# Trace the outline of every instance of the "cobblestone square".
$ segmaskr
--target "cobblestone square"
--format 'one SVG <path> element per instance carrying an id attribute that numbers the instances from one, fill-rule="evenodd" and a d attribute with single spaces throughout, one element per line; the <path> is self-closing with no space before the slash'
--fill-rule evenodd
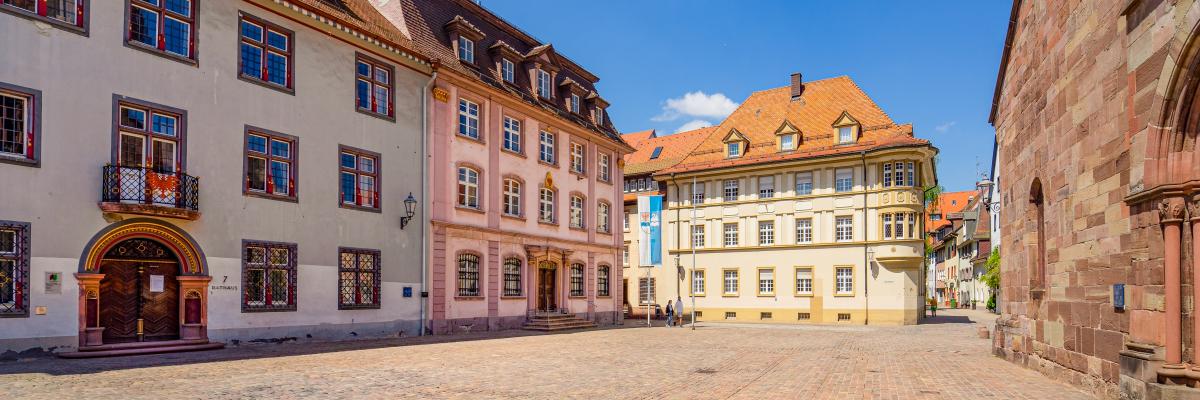
<path id="1" fill-rule="evenodd" d="M 532 334 L 520 331 L 486 334 L 326 343 L 246 345 L 205 352 L 83 360 L 37 359 L 0 364 L 0 399 L 125 398 L 445 398 L 598 399 L 602 398 L 779 399 L 949 399 L 972 398 L 1019 399 L 1087 399 L 1090 395 L 989 355 L 989 341 L 976 337 L 976 328 L 994 317 L 979 311 L 941 311 L 937 323 L 904 327 L 748 325 L 706 323 L 695 329 L 636 327 L 641 321 L 628 321 L 626 327 L 559 334 Z"/>

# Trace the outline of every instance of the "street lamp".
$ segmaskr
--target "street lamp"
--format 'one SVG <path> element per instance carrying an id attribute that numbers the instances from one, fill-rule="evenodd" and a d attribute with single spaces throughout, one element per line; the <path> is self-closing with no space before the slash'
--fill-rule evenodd
<path id="1" fill-rule="evenodd" d="M 415 207 L 417 202 L 412 193 L 410 192 L 404 202 L 406 212 L 406 216 L 401 217 L 401 224 L 400 228 L 404 229 L 409 222 L 411 221 L 415 214 Z"/>

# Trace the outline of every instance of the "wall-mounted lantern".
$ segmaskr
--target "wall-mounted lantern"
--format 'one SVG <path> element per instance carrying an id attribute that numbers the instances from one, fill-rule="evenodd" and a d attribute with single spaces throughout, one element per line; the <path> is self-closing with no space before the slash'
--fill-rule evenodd
<path id="1" fill-rule="evenodd" d="M 412 193 L 410 192 L 408 196 L 404 201 L 405 208 L 406 212 L 406 216 L 401 217 L 401 229 L 404 229 L 411 220 L 415 214 L 415 207 L 417 202 Z"/>

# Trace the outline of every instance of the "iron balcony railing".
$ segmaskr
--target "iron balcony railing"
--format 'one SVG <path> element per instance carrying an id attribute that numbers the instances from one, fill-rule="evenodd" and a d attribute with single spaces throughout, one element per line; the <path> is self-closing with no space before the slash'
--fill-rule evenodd
<path id="1" fill-rule="evenodd" d="M 198 212 L 199 186 L 197 178 L 178 171 L 155 170 L 147 167 L 107 165 L 102 168 L 102 201 L 108 203 L 144 204 L 178 208 Z"/>

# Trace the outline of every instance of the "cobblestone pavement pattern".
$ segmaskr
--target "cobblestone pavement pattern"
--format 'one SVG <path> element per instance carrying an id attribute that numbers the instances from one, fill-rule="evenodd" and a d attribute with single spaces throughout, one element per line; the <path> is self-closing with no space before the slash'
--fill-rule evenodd
<path id="1" fill-rule="evenodd" d="M 977 323 L 992 320 L 981 312 L 940 311 L 939 323 L 905 327 L 821 326 L 787 326 L 703 324 L 696 330 L 658 327 L 597 330 L 550 335 L 519 332 L 329 343 L 302 343 L 240 346 L 216 351 L 87 360 L 39 359 L 0 363 L 0 399 L 123 398 L 388 398 L 655 399 L 659 398 L 718 399 L 865 399 L 1085 399 L 1091 396 L 990 355 L 989 341 L 976 336 Z"/>

